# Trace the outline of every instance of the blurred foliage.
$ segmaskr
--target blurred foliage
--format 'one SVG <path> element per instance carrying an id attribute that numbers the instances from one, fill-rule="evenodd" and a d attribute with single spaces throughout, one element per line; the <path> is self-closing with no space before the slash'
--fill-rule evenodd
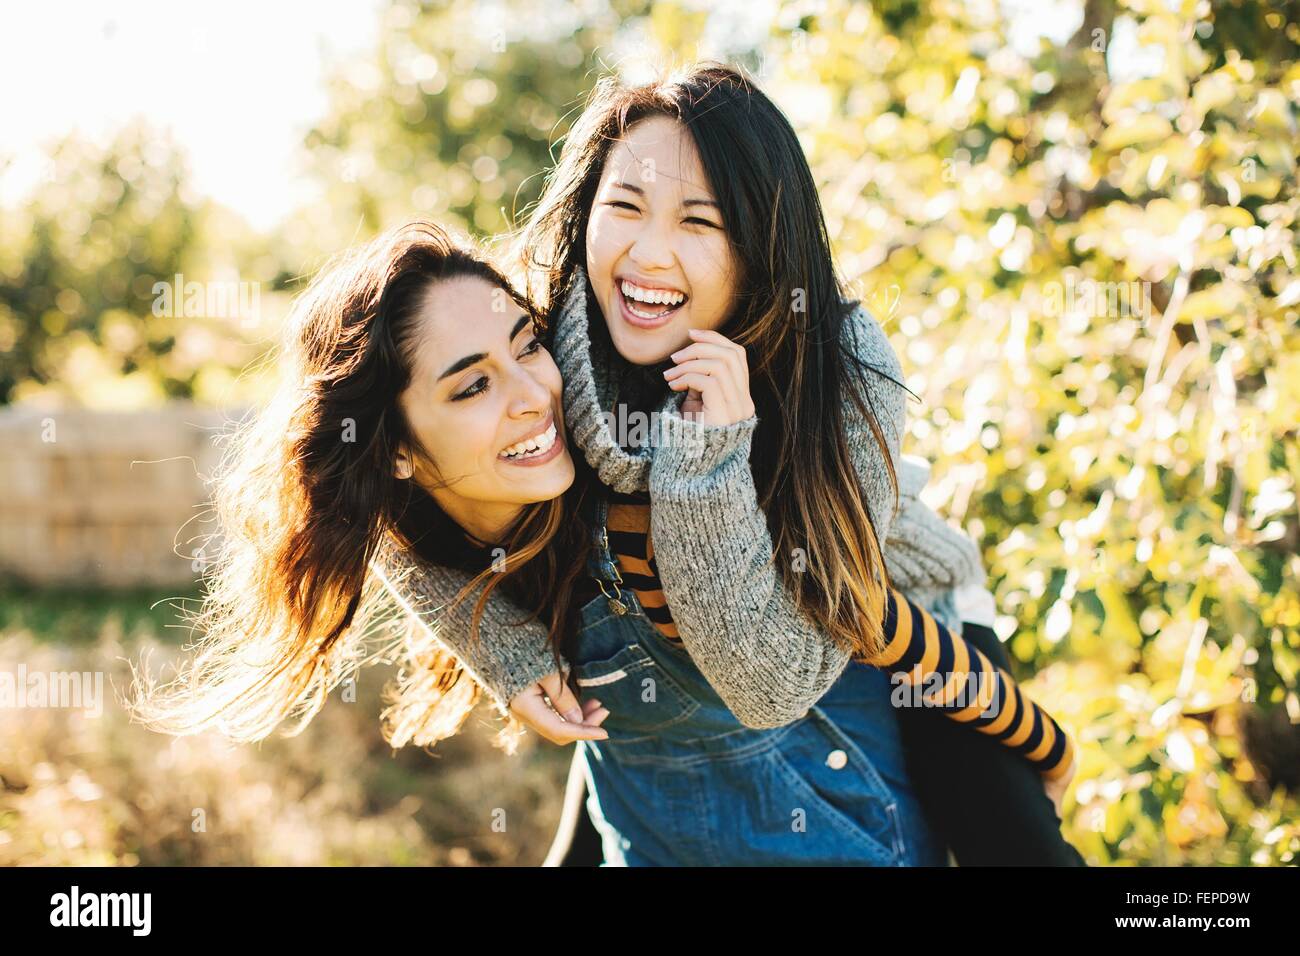
<path id="1" fill-rule="evenodd" d="M 313 172 L 332 185 L 329 204 L 306 211 L 311 218 L 289 225 L 303 238 L 325 235 L 344 245 L 356 229 L 368 234 L 415 215 L 458 222 L 484 237 L 505 231 L 520 207 L 540 192 L 541 177 L 551 164 L 550 145 L 580 105 L 594 78 L 587 73 L 596 49 L 613 37 L 620 17 L 609 7 L 589 17 L 572 4 L 548 1 L 528 4 L 391 4 L 376 56 L 342 68 L 331 84 L 332 111 L 307 137 Z"/>
<path id="2" fill-rule="evenodd" d="M 232 213 L 192 194 L 183 155 L 167 135 L 136 123 L 102 146 L 75 134 L 50 147 L 43 179 L 17 209 L 5 209 L 0 225 L 0 404 L 51 393 L 90 406 L 140 407 L 171 398 L 233 402 L 242 398 L 229 390 L 234 374 L 265 348 L 256 344 L 258 325 L 276 309 L 274 290 L 287 280 L 266 239 L 257 238 Z M 235 291 L 242 281 L 255 311 L 237 314 L 238 297 L 208 301 L 210 289 Z M 164 311 L 157 283 L 168 285 L 172 306 Z M 201 298 L 186 297 L 192 282 L 200 283 Z"/>
<path id="3" fill-rule="evenodd" d="M 779 1 L 769 22 L 690 2 L 392 2 L 374 54 L 341 65 L 330 85 L 332 108 L 305 143 L 321 198 L 267 238 L 209 232 L 221 213 L 187 200 L 170 153 L 139 164 L 83 159 L 94 176 L 59 174 L 1 236 L 0 350 L 5 388 L 66 374 L 66 342 L 93 342 L 123 375 L 147 368 L 164 395 L 195 391 L 195 369 L 174 361 L 177 329 L 151 321 L 115 334 L 112 315 L 143 314 L 136 277 L 165 276 L 184 262 L 234 260 L 240 274 L 283 288 L 337 249 L 415 215 L 433 216 L 487 237 L 514 226 L 538 193 L 555 144 L 598 75 L 612 68 L 638 79 L 645 64 L 720 55 L 749 67 L 798 127 L 819 182 L 842 273 L 890 332 L 914 393 L 907 450 L 936 462 L 931 500 L 980 536 L 1018 675 L 1078 740 L 1082 766 L 1067 802 L 1067 833 L 1093 864 L 1292 863 L 1300 850 L 1295 753 L 1300 709 L 1300 532 L 1295 495 L 1300 469 L 1300 280 L 1297 276 L 1297 113 L 1300 108 L 1300 3 L 1245 0 L 1092 0 L 1039 5 L 988 0 Z M 124 144 L 122 156 L 157 147 Z M 237 368 L 212 358 L 201 369 Z"/>
<path id="4" fill-rule="evenodd" d="M 1081 743 L 1082 763 L 1067 830 L 1093 863 L 1231 863 L 1292 861 L 1300 848 L 1295 799 L 1271 794 L 1241 750 L 1240 719 L 1255 699 L 1300 720 L 1296 681 L 1300 634 L 1295 484 L 1300 472 L 1300 329 L 1297 324 L 1296 215 L 1297 5 L 1092 2 L 1069 42 L 1018 53 L 992 4 L 938 2 L 890 24 L 864 6 L 832 2 L 792 24 L 768 86 L 782 103 L 797 103 L 843 265 L 885 322 L 921 403 L 912 413 L 910 446 L 945 472 L 937 497 L 982 538 L 1013 655 L 1041 673 L 1031 685 Z"/>
<path id="5" fill-rule="evenodd" d="M 164 628 L 181 628 L 181 619 L 173 611 L 173 603 L 178 607 L 199 597 L 201 592 L 197 585 L 189 589 L 189 593 L 161 595 L 145 588 L 130 590 L 101 590 L 35 587 L 0 578 L 0 634 L 25 632 L 66 645 L 86 646 L 98 642 L 108 620 L 116 630 L 127 633 L 162 634 Z"/>

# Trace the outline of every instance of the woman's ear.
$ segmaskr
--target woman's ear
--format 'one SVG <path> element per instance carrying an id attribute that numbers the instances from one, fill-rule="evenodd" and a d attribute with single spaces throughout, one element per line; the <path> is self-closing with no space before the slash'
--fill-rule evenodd
<path id="1" fill-rule="evenodd" d="M 413 463 L 409 452 L 404 448 L 398 450 L 394 462 L 394 474 L 397 479 L 410 479 L 413 475 Z"/>

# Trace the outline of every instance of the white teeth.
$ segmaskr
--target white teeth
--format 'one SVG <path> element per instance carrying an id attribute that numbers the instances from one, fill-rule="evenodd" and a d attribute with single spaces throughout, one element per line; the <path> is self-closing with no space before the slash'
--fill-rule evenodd
<path id="1" fill-rule="evenodd" d="M 553 422 L 550 427 L 542 434 L 511 446 L 501 453 L 501 457 L 511 458 L 534 457 L 547 451 L 555 442 L 557 435 L 556 427 Z"/>
<path id="2" fill-rule="evenodd" d="M 686 299 L 683 293 L 673 291 L 645 289 L 625 280 L 621 284 L 621 290 L 627 298 L 650 304 L 667 304 L 675 306 L 680 304 Z"/>

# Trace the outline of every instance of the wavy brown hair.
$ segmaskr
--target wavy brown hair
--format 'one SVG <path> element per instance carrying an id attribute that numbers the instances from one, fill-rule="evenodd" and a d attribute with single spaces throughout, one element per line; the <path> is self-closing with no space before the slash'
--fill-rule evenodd
<path id="1" fill-rule="evenodd" d="M 478 571 L 456 600 L 478 593 L 472 625 L 475 638 L 487 595 L 501 586 L 534 616 L 549 614 L 553 649 L 559 666 L 559 642 L 570 610 L 565 599 L 580 569 L 571 556 L 584 553 L 579 523 L 568 518 L 579 505 L 584 482 L 567 496 L 525 507 L 501 542 L 508 559 L 494 572 L 423 487 L 393 474 L 398 449 L 415 448 L 437 465 L 411 432 L 396 400 L 409 384 L 420 317 L 430 287 L 447 279 L 475 276 L 502 288 L 524 306 L 506 278 L 476 248 L 430 222 L 417 220 L 337 258 L 319 273 L 294 303 L 282 352 L 283 382 L 273 402 L 235 429 L 214 482 L 213 506 L 219 525 L 215 555 L 205 570 L 203 601 L 190 620 L 200 634 L 195 654 L 164 687 L 136 674 L 132 707 L 135 716 L 156 730 L 181 735 L 214 728 L 239 741 L 261 740 L 288 719 L 287 735 L 297 734 L 320 709 L 329 692 L 363 663 L 396 655 L 404 662 L 384 715 L 384 735 L 397 747 L 411 740 L 426 746 L 457 731 L 482 692 L 458 661 L 417 621 L 395 631 L 384 587 L 370 567 L 389 548 L 410 548 L 424 561 Z M 511 717 L 497 744 L 512 750 L 520 725 Z M 396 642 L 373 650 L 376 634 Z"/>
<path id="2" fill-rule="evenodd" d="M 642 86 L 626 87 L 613 78 L 602 78 L 566 138 L 559 159 L 517 240 L 518 255 L 528 279 L 530 299 L 544 312 L 558 307 L 585 258 L 587 224 L 610 147 L 641 119 L 664 115 L 680 123 L 691 136 L 720 207 L 723 224 L 740 271 L 735 306 L 719 331 L 748 350 L 752 395 L 759 420 L 751 459 L 760 505 L 765 510 L 776 556 L 802 550 L 809 557 L 803 573 L 790 561 L 778 562 L 785 586 L 815 623 L 860 658 L 874 658 L 882 648 L 887 574 L 875 528 L 849 452 L 843 406 L 852 399 L 884 456 L 897 497 L 897 475 L 868 394 L 857 385 L 870 376 L 892 377 L 864 363 L 842 344 L 844 326 L 856 302 L 847 301 L 833 264 L 829 238 L 814 178 L 793 128 L 775 104 L 745 76 L 723 65 L 705 65 Z M 591 335 L 609 341 L 605 323 L 592 322 Z M 589 287 L 588 316 L 599 312 Z"/>

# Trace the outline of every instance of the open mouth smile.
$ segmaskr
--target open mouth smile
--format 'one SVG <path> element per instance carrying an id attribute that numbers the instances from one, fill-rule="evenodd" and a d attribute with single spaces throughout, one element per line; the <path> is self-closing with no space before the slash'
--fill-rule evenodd
<path id="1" fill-rule="evenodd" d="M 544 463 L 557 457 L 564 448 L 563 439 L 558 429 L 553 412 L 546 423 L 531 435 L 516 443 L 503 449 L 498 455 L 498 460 L 521 465 L 535 465 Z"/>
<path id="2" fill-rule="evenodd" d="M 632 324 L 643 328 L 661 326 L 688 301 L 689 297 L 677 289 L 644 285 L 620 278 L 618 285 L 625 318 Z"/>

